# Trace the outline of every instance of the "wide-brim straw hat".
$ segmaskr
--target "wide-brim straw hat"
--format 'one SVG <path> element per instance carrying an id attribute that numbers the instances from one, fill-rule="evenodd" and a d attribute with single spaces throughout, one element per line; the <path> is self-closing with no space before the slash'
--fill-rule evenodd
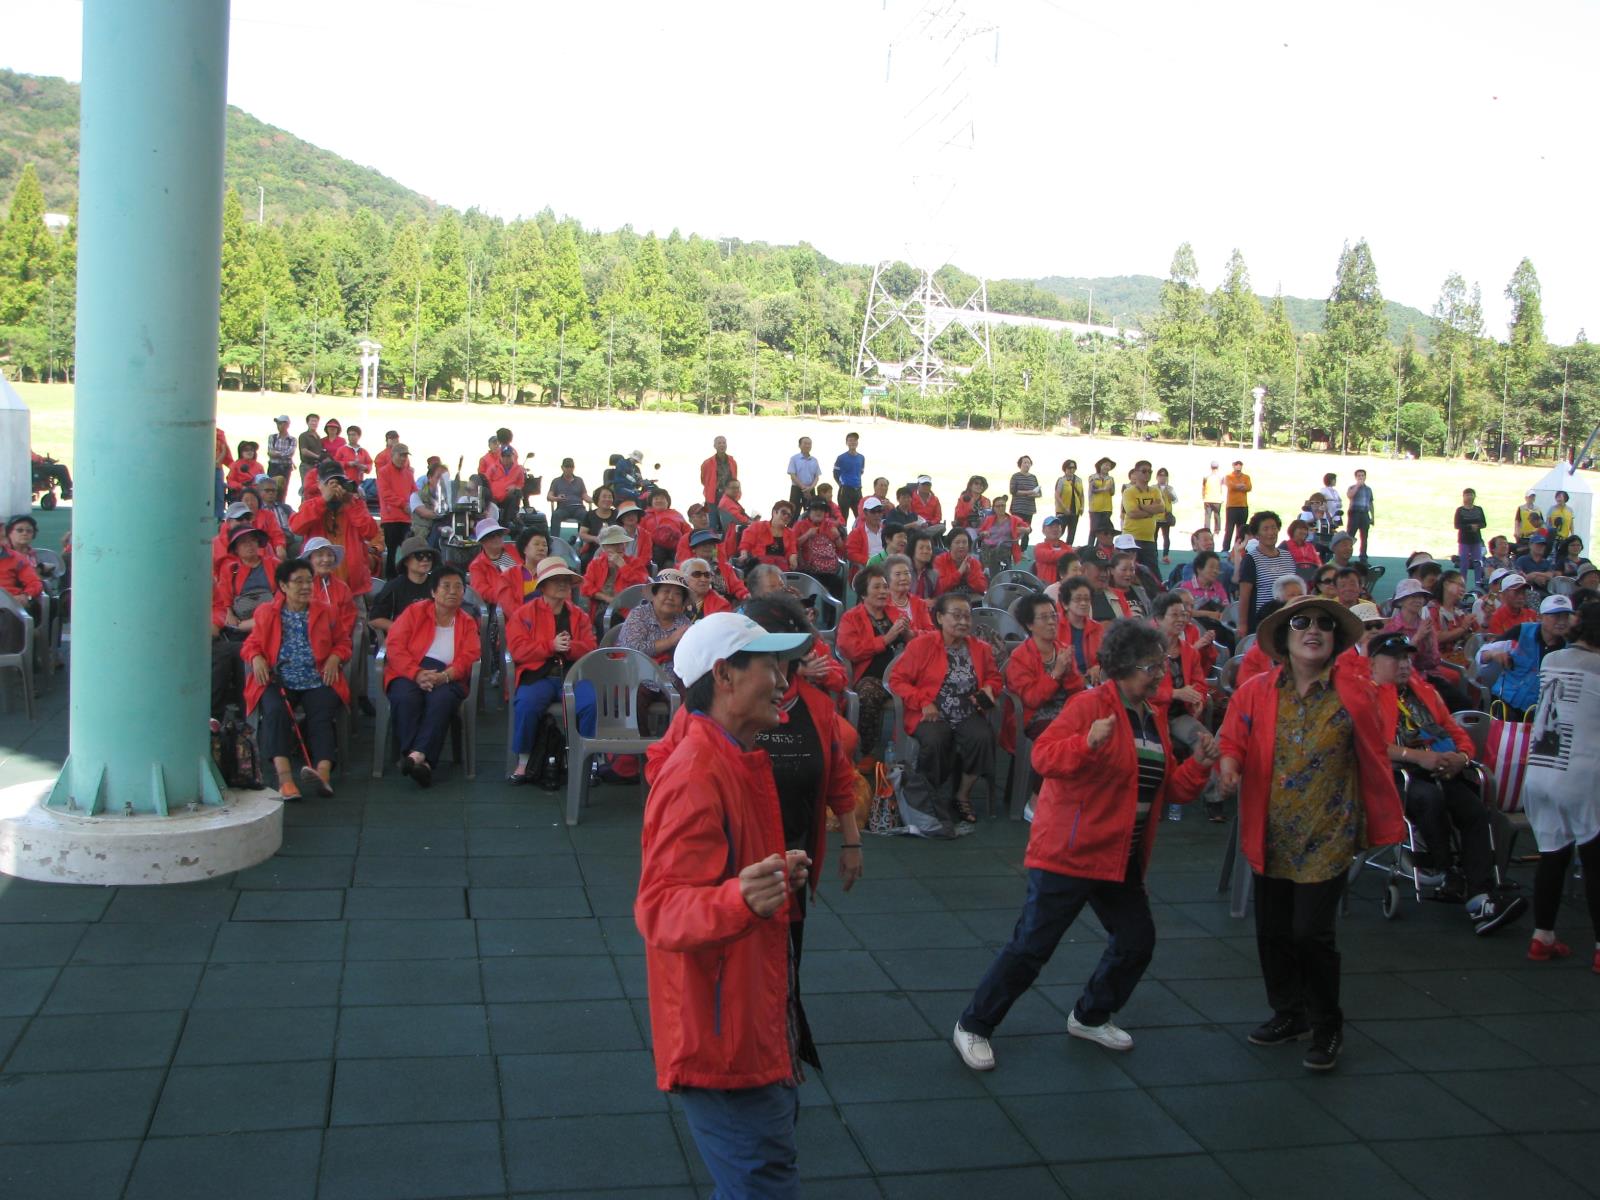
<path id="1" fill-rule="evenodd" d="M 597 537 L 597 544 L 602 547 L 606 546 L 628 544 L 634 540 L 626 531 L 616 524 L 605 528 Z"/>
<path id="2" fill-rule="evenodd" d="M 1361 640 L 1364 630 L 1362 621 L 1350 610 L 1336 600 L 1319 596 L 1309 595 L 1296 598 L 1263 618 L 1257 631 L 1257 643 L 1267 655 L 1280 662 L 1287 661 L 1276 649 L 1276 635 L 1279 628 L 1294 616 L 1321 611 L 1332 617 L 1336 624 L 1336 633 L 1343 635 L 1343 645 L 1336 648 L 1336 654 Z"/>
<path id="3" fill-rule="evenodd" d="M 535 585 L 537 589 L 545 583 L 555 579 L 564 578 L 572 580 L 581 580 L 582 576 L 570 569 L 560 557 L 552 556 L 540 560 L 535 570 Z"/>

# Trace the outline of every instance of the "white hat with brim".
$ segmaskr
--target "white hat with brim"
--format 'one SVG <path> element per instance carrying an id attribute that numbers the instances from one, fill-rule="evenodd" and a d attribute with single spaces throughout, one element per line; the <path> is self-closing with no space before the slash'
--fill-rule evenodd
<path id="1" fill-rule="evenodd" d="M 253 518 L 253 512 L 248 506 L 241 502 L 236 501 L 228 505 L 224 513 L 224 519 L 235 520 Z"/>
<path id="2" fill-rule="evenodd" d="M 677 570 L 669 568 L 659 571 L 650 585 L 651 592 L 662 586 L 674 586 L 682 588 L 686 592 L 690 591 L 687 577 Z"/>
<path id="3" fill-rule="evenodd" d="M 1527 580 L 1520 574 L 1512 572 L 1505 575 L 1500 581 L 1501 592 L 1527 586 Z"/>
<path id="4" fill-rule="evenodd" d="M 1133 535 L 1123 533 L 1115 536 L 1112 544 L 1114 549 L 1121 550 L 1138 550 L 1137 541 Z"/>
<path id="5" fill-rule="evenodd" d="M 509 533 L 508 529 L 492 517 L 486 517 L 478 522 L 474 527 L 473 535 L 475 540 L 480 542 L 486 538 L 497 533 L 502 534 Z"/>
<path id="6" fill-rule="evenodd" d="M 1575 610 L 1571 600 L 1567 595 L 1549 595 L 1541 602 L 1539 610 L 1540 615 L 1572 614 Z"/>
<path id="7" fill-rule="evenodd" d="M 597 544 L 602 547 L 606 546 L 627 544 L 633 540 L 626 531 L 619 526 L 613 525 L 605 528 L 597 537 Z"/>
<path id="8" fill-rule="evenodd" d="M 331 542 L 326 538 L 319 536 L 307 540 L 301 548 L 299 557 L 308 559 L 316 551 L 325 549 L 334 552 L 336 562 L 341 560 L 344 554 L 344 548 Z"/>
<path id="9" fill-rule="evenodd" d="M 1393 599 L 1397 602 L 1413 596 L 1426 596 L 1431 594 L 1426 586 L 1416 578 L 1407 578 L 1398 583 L 1394 592 Z"/>
<path id="10" fill-rule="evenodd" d="M 1362 601 L 1350 607 L 1350 611 L 1365 625 L 1370 622 L 1381 622 L 1385 619 L 1377 605 L 1369 601 Z"/>
<path id="11" fill-rule="evenodd" d="M 770 654 L 783 661 L 790 661 L 803 656 L 812 641 L 812 635 L 804 633 L 771 633 L 742 613 L 722 612 L 705 617 L 693 625 L 678 643 L 673 656 L 673 670 L 685 687 L 690 687 L 712 671 L 717 662 L 724 661 L 739 653 Z"/>
<path id="12" fill-rule="evenodd" d="M 926 475 L 919 475 L 916 480 L 916 482 L 919 486 L 925 484 L 931 485 L 932 481 L 930 476 Z"/>
<path id="13" fill-rule="evenodd" d="M 877 496 L 869 496 L 862 504 L 862 511 L 874 511 L 885 507 L 885 502 Z"/>

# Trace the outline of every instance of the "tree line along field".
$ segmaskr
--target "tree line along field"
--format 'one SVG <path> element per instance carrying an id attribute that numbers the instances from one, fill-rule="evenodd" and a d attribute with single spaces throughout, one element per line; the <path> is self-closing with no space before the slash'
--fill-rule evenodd
<path id="1" fill-rule="evenodd" d="M 718 434 L 728 437 L 752 509 L 789 494 L 785 466 L 800 436 L 810 436 L 826 475 L 849 430 L 860 431 L 869 476 L 887 475 L 896 486 L 926 472 L 949 508 L 971 473 L 982 473 L 991 483 L 991 494 L 1004 489 L 1019 456 L 1028 454 L 1047 492 L 1066 456 L 1072 456 L 1085 476 L 1101 454 L 1116 459 L 1119 480 L 1139 457 L 1168 468 L 1179 497 L 1176 549 L 1188 550 L 1187 533 L 1201 524 L 1200 482 L 1214 457 L 1227 469 L 1233 458 L 1242 457 L 1254 484 L 1255 507 L 1275 509 L 1290 520 L 1326 471 L 1336 471 L 1343 488 L 1359 466 L 1368 470 L 1379 519 L 1371 541 L 1374 555 L 1401 556 L 1420 548 L 1445 556 L 1454 552 L 1453 515 L 1462 487 L 1474 486 L 1495 532 L 1508 532 L 1513 510 L 1544 469 L 1449 460 L 1413 460 L 1149 442 L 1129 438 L 1046 435 L 1018 430 L 987 431 L 938 428 L 886 419 L 728 416 L 382 400 L 364 406 L 353 397 L 224 392 L 218 395 L 218 421 L 232 442 L 266 439 L 278 412 L 288 412 L 296 434 L 310 411 L 362 426 L 365 444 L 376 450 L 387 427 L 397 429 L 419 458 L 435 453 L 470 474 L 496 426 L 511 427 L 520 453 L 535 452 L 529 472 L 552 478 L 568 455 L 591 487 L 598 485 L 609 454 L 643 450 L 646 472 L 669 488 L 680 511 L 699 497 L 698 468 Z M 34 449 L 72 462 L 72 387 L 24 383 L 17 388 L 31 409 Z"/>

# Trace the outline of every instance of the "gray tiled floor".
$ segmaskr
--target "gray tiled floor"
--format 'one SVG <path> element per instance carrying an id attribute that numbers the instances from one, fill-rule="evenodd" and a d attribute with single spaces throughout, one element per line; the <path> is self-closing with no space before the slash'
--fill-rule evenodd
<path id="1" fill-rule="evenodd" d="M 426 795 L 402 779 L 341 778 L 337 800 L 289 808 L 283 852 L 258 868 L 202 887 L 106 891 L 0 881 L 0 1194 L 5 1200 L 217 1197 L 305 1200 L 574 1196 L 675 1200 L 709 1192 L 678 1110 L 653 1088 L 642 948 L 631 919 L 640 801 L 635 789 L 603 788 L 577 829 L 565 829 L 553 797 L 508 789 L 492 773 L 502 721 L 485 720 L 484 777 L 470 785 L 449 769 Z M 1269 1196 L 1350 1196 L 1600 1195 L 1600 982 L 1582 961 L 1536 966 L 1521 958 L 1526 928 L 1478 941 L 1457 911 L 1406 904 L 1399 922 L 1381 921 L 1373 879 L 1360 885 L 1342 929 L 1350 1048 L 1335 1077 L 1307 1077 L 1295 1051 L 1260 1051 L 1243 1038 L 1263 1012 L 1249 924 L 1232 920 L 1214 890 L 1221 831 L 1193 816 L 1163 829 L 1150 886 L 1161 939 L 1151 971 L 1122 1017 L 1139 1044 L 1124 1057 L 1064 1037 L 1065 1018 L 1105 939 L 1087 913 L 995 1039 L 1000 1069 L 980 1078 L 962 1068 L 945 1039 L 968 994 L 1016 919 L 1025 828 L 1000 821 L 955 844 L 869 839 L 866 880 L 847 896 L 829 876 L 807 926 L 804 989 L 826 1069 L 804 1088 L 800 1138 L 809 1194 L 833 1198 Z M 62 687 L 46 694 L 42 726 L 0 715 L 0 785 L 50 773 L 65 714 Z M 1565 918 L 1580 945 L 1576 907 Z"/>

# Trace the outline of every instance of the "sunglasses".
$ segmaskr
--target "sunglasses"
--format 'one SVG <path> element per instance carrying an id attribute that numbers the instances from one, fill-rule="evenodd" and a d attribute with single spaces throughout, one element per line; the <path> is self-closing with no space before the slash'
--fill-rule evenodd
<path id="1" fill-rule="evenodd" d="M 1386 628 L 1386 622 L 1366 622 L 1363 627 L 1366 632 L 1375 632 L 1380 631 Z"/>
<path id="2" fill-rule="evenodd" d="M 1297 614 L 1289 619 L 1289 627 L 1296 631 L 1306 631 L 1314 626 L 1318 631 L 1331 632 L 1337 629 L 1338 623 L 1334 618 L 1325 615 Z"/>
<path id="3" fill-rule="evenodd" d="M 689 578 L 710 578 L 712 574 L 708 571 L 694 571 L 689 573 Z"/>

